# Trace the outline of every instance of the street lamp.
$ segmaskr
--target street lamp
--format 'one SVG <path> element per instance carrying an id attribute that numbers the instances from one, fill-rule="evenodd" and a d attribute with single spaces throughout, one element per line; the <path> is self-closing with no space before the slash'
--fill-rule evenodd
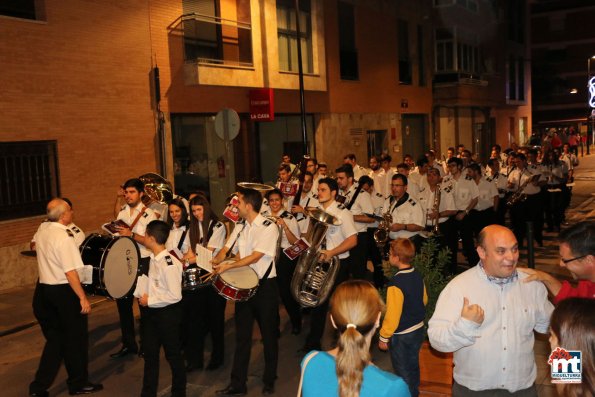
<path id="1" fill-rule="evenodd" d="M 595 54 L 587 59 L 587 67 L 588 75 L 587 73 L 588 80 L 587 78 L 588 84 L 588 102 L 589 106 L 592 110 L 590 115 L 591 119 L 591 142 L 595 142 L 595 112 L 594 114 L 595 108 L 595 78 L 592 80 L 591 73 L 591 60 L 595 58 Z M 587 134 L 587 154 L 590 154 L 590 143 Z"/>

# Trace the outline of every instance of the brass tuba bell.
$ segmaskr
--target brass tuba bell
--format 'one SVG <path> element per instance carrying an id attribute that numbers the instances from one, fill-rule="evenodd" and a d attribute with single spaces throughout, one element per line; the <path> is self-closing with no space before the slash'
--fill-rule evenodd
<path id="1" fill-rule="evenodd" d="M 173 199 L 173 188 L 172 184 L 160 175 L 153 173 L 147 173 L 140 176 L 139 179 L 143 182 L 146 195 L 152 200 L 158 202 L 162 204 L 166 204 Z"/>

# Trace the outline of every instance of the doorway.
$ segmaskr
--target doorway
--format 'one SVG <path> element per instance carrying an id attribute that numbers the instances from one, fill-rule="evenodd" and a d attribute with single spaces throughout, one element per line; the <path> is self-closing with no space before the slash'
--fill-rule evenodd
<path id="1" fill-rule="evenodd" d="M 407 154 L 411 155 L 415 159 L 417 159 L 425 154 L 428 147 L 427 115 L 422 114 L 402 114 L 401 132 L 402 136 L 403 156 Z M 399 163 L 402 159 L 398 159 Z"/>

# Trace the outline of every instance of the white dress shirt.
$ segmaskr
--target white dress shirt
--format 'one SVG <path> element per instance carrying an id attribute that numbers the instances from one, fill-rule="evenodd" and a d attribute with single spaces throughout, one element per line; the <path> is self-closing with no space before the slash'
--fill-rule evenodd
<path id="1" fill-rule="evenodd" d="M 351 212 L 344 208 L 340 208 L 337 202 L 333 201 L 334 202 L 325 209 L 321 204 L 319 208 L 332 215 L 338 218 L 341 224 L 337 226 L 333 225 L 330 225 L 326 233 L 326 247 L 328 250 L 332 250 L 341 244 L 344 240 L 353 235 L 357 234 L 356 227 Z M 349 250 L 338 255 L 339 259 L 344 259 L 349 257 Z"/>
<path id="2" fill-rule="evenodd" d="M 478 202 L 474 209 L 478 211 L 482 211 L 494 206 L 494 197 L 498 195 L 498 191 L 495 184 L 486 178 L 482 176 L 480 182 L 477 186 L 479 191 L 479 195 Z"/>
<path id="3" fill-rule="evenodd" d="M 347 209 L 347 205 L 352 202 L 355 197 L 355 201 L 354 201 L 349 210 L 354 216 L 356 215 L 371 214 L 375 211 L 369 194 L 361 188 L 356 198 L 355 194 L 358 188 L 356 184 L 352 184 L 347 192 L 341 192 L 346 198 L 344 205 Z M 354 221 L 356 229 L 358 233 L 366 231 L 370 223 L 360 222 Z"/>
<path id="4" fill-rule="evenodd" d="M 176 227 L 174 224 L 171 230 L 165 245 L 167 251 L 173 251 L 178 248 L 182 236 L 187 229 L 186 226 Z M 190 247 L 189 231 L 185 233 L 184 239 L 181 246 L 180 251 L 182 254 L 186 254 Z"/>
<path id="5" fill-rule="evenodd" d="M 75 242 L 74 235 L 68 227 L 57 222 L 44 222 L 48 224 L 42 228 L 35 234 L 39 279 L 39 283 L 51 285 L 66 284 L 68 283 L 65 273 L 73 270 L 82 271 L 83 267 L 83 262 L 77 246 Z"/>
<path id="6" fill-rule="evenodd" d="M 181 288 L 183 267 L 180 261 L 171 255 L 165 249 L 155 256 L 152 252 L 150 255 L 150 263 L 148 275 L 149 280 L 147 293 L 148 297 L 148 306 L 151 308 L 161 308 L 179 302 L 182 298 Z M 135 289 L 134 296 L 138 298 L 142 296 L 139 290 L 139 284 Z"/>
<path id="7" fill-rule="evenodd" d="M 396 206 L 397 200 L 392 196 L 391 196 L 385 200 L 382 211 L 383 214 L 387 212 L 391 214 L 393 221 L 391 225 L 396 224 L 415 224 L 420 226 L 423 228 L 425 225 L 425 215 L 422 207 L 415 199 L 410 196 L 404 203 L 397 207 Z M 409 238 L 419 233 L 420 232 L 416 232 L 405 230 L 401 230 L 396 232 L 391 231 L 389 234 L 390 239 L 405 238 Z"/>
<path id="8" fill-rule="evenodd" d="M 453 189 L 456 209 L 459 211 L 465 211 L 472 200 L 479 197 L 479 190 L 474 180 L 469 177 L 465 177 L 461 174 L 458 180 L 451 176 L 448 176 L 443 179 L 441 186 L 445 187 L 450 185 Z"/>
<path id="9" fill-rule="evenodd" d="M 536 379 L 536 367 L 534 353 L 534 330 L 541 333 L 547 333 L 553 307 L 547 298 L 547 291 L 543 284 L 538 282 L 522 282 L 528 275 L 518 271 L 518 278 L 507 284 L 499 285 L 489 280 L 482 267 L 478 265 L 455 277 L 440 294 L 435 311 L 429 322 L 428 335 L 432 347 L 443 352 L 454 352 L 454 378 L 457 383 L 475 391 L 490 389 L 504 389 L 513 392 L 531 387 Z M 470 305 L 477 304 L 484 310 L 485 318 L 481 325 L 461 317 L 464 297 L 468 298 Z"/>
<path id="10" fill-rule="evenodd" d="M 140 203 L 135 207 L 131 213 L 129 205 L 125 205 L 118 215 L 117 219 L 122 220 L 128 225 L 132 225 L 136 218 L 143 208 L 146 208 L 145 212 L 140 217 L 132 230 L 136 235 L 145 236 L 146 226 L 152 221 L 157 219 L 154 211 Z M 144 258 L 148 257 L 151 253 L 145 246 L 135 241 L 139 249 L 141 257 Z"/>

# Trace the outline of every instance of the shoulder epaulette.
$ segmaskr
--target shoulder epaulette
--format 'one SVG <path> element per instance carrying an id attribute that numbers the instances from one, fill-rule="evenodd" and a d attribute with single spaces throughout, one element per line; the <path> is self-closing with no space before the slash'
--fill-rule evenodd
<path id="1" fill-rule="evenodd" d="M 214 225 L 214 228 L 218 228 L 223 226 L 223 223 L 219 221 Z"/>
<path id="2" fill-rule="evenodd" d="M 450 193 L 453 188 L 454 187 L 450 184 L 446 186 L 440 189 L 443 190 L 448 193 Z"/>
<path id="3" fill-rule="evenodd" d="M 166 261 L 168 266 L 170 266 L 174 264 L 172 258 L 168 255 L 167 255 L 164 257 Z"/>
<path id="4" fill-rule="evenodd" d="M 264 205 L 268 205 L 268 200 L 267 199 L 263 199 L 262 205 L 263 204 Z"/>
<path id="5" fill-rule="evenodd" d="M 472 180 L 473 179 L 470 175 L 466 175 L 465 178 L 467 180 Z"/>
<path id="6" fill-rule="evenodd" d="M 338 206 L 338 208 L 342 210 L 346 209 L 346 208 L 343 204 L 339 203 Z"/>
<path id="7" fill-rule="evenodd" d="M 384 198 L 383 197 L 383 195 L 381 193 L 377 192 L 374 194 L 378 197 Z"/>
<path id="8" fill-rule="evenodd" d="M 268 226 L 272 223 L 269 219 L 265 219 L 263 222 L 264 227 L 265 226 Z"/>
<path id="9" fill-rule="evenodd" d="M 280 215 L 282 219 L 283 218 L 287 218 L 289 219 L 293 218 L 292 214 L 287 211 L 285 211 Z"/>
<path id="10" fill-rule="evenodd" d="M 125 205 L 121 206 L 120 212 L 121 211 L 125 210 L 126 206 L 127 205 Z"/>
<path id="11" fill-rule="evenodd" d="M 318 195 L 313 193 L 312 196 L 314 199 L 318 200 Z"/>
<path id="12" fill-rule="evenodd" d="M 416 201 L 411 198 L 409 198 L 408 201 L 412 206 L 415 206 L 417 204 Z"/>
<path id="13" fill-rule="evenodd" d="M 73 233 L 70 229 L 66 229 L 66 231 L 69 237 L 73 237 L 74 239 L 74 235 Z"/>
<path id="14" fill-rule="evenodd" d="M 147 218 L 149 214 L 146 212 L 144 212 L 143 215 L 144 218 Z"/>
<path id="15" fill-rule="evenodd" d="M 74 226 L 71 228 L 69 229 L 73 231 L 73 232 L 77 233 L 77 234 L 81 232 L 81 231 L 78 227 Z"/>

